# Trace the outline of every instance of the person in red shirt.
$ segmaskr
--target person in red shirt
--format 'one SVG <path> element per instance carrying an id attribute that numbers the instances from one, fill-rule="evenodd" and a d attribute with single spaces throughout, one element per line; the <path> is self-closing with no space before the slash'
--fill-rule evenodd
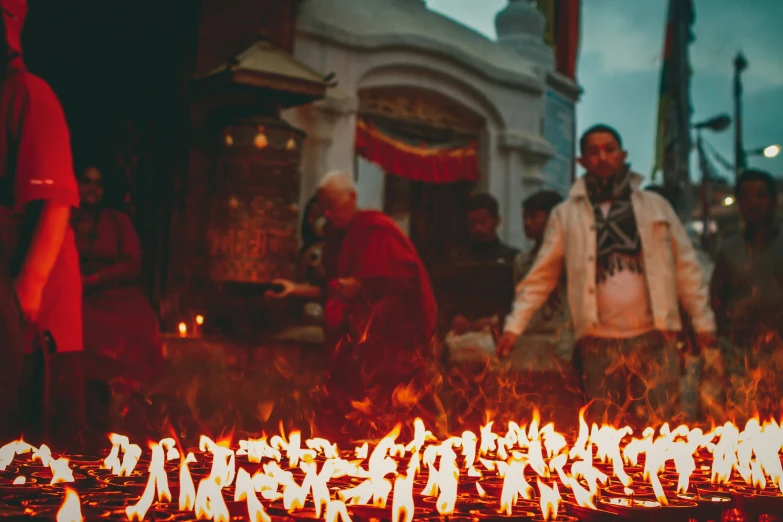
<path id="1" fill-rule="evenodd" d="M 55 94 L 45 81 L 27 71 L 22 59 L 21 34 L 27 11 L 27 0 L 0 0 L 2 15 L 0 61 L 2 76 L 0 87 L 0 185 L 0 240 L 6 272 L 4 276 L 11 279 L 27 335 L 23 366 L 15 384 L 4 387 L 3 404 L 12 409 L 16 394 L 18 410 L 3 420 L 3 432 L 18 436 L 23 429 L 26 439 L 57 435 L 47 443 L 72 447 L 84 422 L 84 398 L 81 365 L 82 337 L 81 304 L 81 284 L 77 251 L 69 221 L 71 209 L 79 205 L 79 195 L 73 170 L 69 133 L 62 108 Z"/>
<path id="2" fill-rule="evenodd" d="M 326 176 L 319 186 L 318 197 L 330 226 L 323 254 L 326 285 L 316 286 L 277 279 L 283 290 L 269 295 L 276 297 L 294 296 L 322 300 L 324 304 L 325 337 L 330 356 L 324 404 L 320 411 L 319 430 L 331 440 L 344 440 L 346 436 L 383 436 L 398 422 L 406 422 L 417 416 L 425 416 L 434 409 L 426 405 L 433 398 L 427 378 L 428 351 L 437 321 L 437 308 L 429 277 L 413 245 L 392 219 L 381 212 L 357 209 L 357 194 L 350 175 L 336 172 Z"/>

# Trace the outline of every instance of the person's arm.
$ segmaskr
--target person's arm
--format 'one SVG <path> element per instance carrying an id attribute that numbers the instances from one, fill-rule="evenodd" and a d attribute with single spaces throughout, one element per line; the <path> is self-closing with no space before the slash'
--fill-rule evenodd
<path id="1" fill-rule="evenodd" d="M 505 321 L 504 332 L 513 334 L 517 336 L 523 332 L 535 312 L 546 302 L 553 290 L 557 287 L 563 270 L 564 248 L 563 233 L 560 212 L 552 213 L 548 223 L 544 240 L 531 269 L 521 282 L 516 287 L 516 297 L 511 310 Z"/>
<path id="2" fill-rule="evenodd" d="M 37 205 L 41 207 L 37 219 L 29 246 L 15 282 L 17 294 L 24 313 L 28 320 L 35 321 L 40 310 L 43 291 L 58 257 L 68 228 L 70 215 L 70 205 L 53 202 L 44 202 Z"/>
<path id="3" fill-rule="evenodd" d="M 277 298 L 296 297 L 314 300 L 320 300 L 323 296 L 323 289 L 322 287 L 304 283 L 298 283 L 288 280 L 279 278 L 272 281 L 275 284 L 281 285 L 280 291 L 267 291 L 265 295 L 270 298 Z"/>
<path id="4" fill-rule="evenodd" d="M 141 271 L 141 256 L 140 241 L 133 224 L 129 217 L 125 213 L 117 212 L 112 218 L 116 226 L 116 231 L 120 246 L 119 257 L 114 263 L 84 277 L 82 282 L 86 286 L 98 286 L 118 282 L 132 282 L 137 280 Z M 115 212 L 110 209 L 103 212 Z"/>
<path id="5" fill-rule="evenodd" d="M 14 206 L 16 211 L 24 213 L 35 220 L 31 226 L 32 234 L 15 282 L 20 304 L 29 321 L 36 321 L 40 308 L 43 291 L 57 260 L 69 226 L 70 208 L 78 206 L 79 200 L 70 148 L 70 138 L 62 108 L 50 87 L 41 79 L 31 76 L 23 76 L 19 88 L 19 99 L 12 104 L 11 125 L 16 148 L 16 170 L 14 174 Z"/>
<path id="6" fill-rule="evenodd" d="M 709 293 L 702 269 L 695 250 L 683 225 L 671 207 L 667 205 L 666 210 L 670 226 L 672 251 L 674 255 L 678 293 L 681 302 L 691 318 L 694 329 L 698 335 L 705 336 L 714 335 L 716 327 L 714 314 L 709 305 Z"/>
<path id="7" fill-rule="evenodd" d="M 533 315 L 547 300 L 559 283 L 563 268 L 564 254 L 564 233 L 560 209 L 555 209 L 549 218 L 544 239 L 531 269 L 522 281 L 517 285 L 516 296 L 510 314 L 506 317 L 503 333 L 497 345 L 498 355 L 502 357 L 508 355 L 515 344 L 518 337 L 525 329 Z"/>

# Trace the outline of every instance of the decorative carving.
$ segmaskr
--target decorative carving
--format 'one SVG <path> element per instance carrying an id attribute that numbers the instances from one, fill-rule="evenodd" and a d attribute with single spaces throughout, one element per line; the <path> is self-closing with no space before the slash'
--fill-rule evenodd
<path id="1" fill-rule="evenodd" d="M 360 113 L 372 116 L 375 115 L 398 120 L 403 120 L 440 129 L 446 129 L 467 134 L 477 134 L 485 125 L 484 118 L 459 104 L 435 92 L 413 88 L 375 88 L 362 90 L 359 94 L 360 102 Z"/>
<path id="2" fill-rule="evenodd" d="M 298 242 L 296 230 L 298 217 L 299 181 L 298 172 L 302 134 L 279 121 L 268 121 L 261 124 L 255 122 L 227 126 L 223 131 L 221 160 L 213 185 L 213 197 L 210 225 L 207 233 L 210 261 L 210 276 L 213 281 L 253 283 L 266 282 L 276 277 L 294 278 L 297 271 Z"/>

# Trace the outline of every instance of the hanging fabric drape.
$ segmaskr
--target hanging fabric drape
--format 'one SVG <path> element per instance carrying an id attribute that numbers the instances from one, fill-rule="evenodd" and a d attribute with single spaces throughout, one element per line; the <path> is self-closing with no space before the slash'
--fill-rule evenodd
<path id="1" fill-rule="evenodd" d="M 422 146 L 418 147 L 401 141 L 383 133 L 370 122 L 359 119 L 357 123 L 355 148 L 357 154 L 371 162 L 378 164 L 388 173 L 412 180 L 430 183 L 450 183 L 462 181 L 477 181 L 480 175 L 475 141 L 460 147 L 450 148 L 433 148 Z"/>

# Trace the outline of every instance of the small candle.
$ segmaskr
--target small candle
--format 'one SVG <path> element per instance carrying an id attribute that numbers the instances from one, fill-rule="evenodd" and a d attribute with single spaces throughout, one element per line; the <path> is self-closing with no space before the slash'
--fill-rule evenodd
<path id="1" fill-rule="evenodd" d="M 178 330 L 180 337 L 187 337 L 188 331 L 188 329 L 186 323 L 182 322 L 180 322 L 178 326 Z"/>
<path id="2" fill-rule="evenodd" d="M 195 337 L 200 338 L 202 337 L 202 327 L 204 323 L 204 316 L 198 313 L 195 317 L 194 335 Z"/>

